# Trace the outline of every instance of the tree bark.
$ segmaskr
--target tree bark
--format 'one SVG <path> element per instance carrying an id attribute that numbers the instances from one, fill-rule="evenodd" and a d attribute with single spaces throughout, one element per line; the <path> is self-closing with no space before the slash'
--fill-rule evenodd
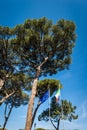
<path id="1" fill-rule="evenodd" d="M 58 120 L 57 127 L 55 126 L 52 120 L 50 120 L 53 126 L 56 130 L 59 130 L 60 121 L 60 117 Z"/>
<path id="2" fill-rule="evenodd" d="M 32 114 L 33 116 L 33 110 L 35 95 L 36 95 L 37 85 L 38 79 L 41 72 L 41 68 L 46 61 L 47 63 L 48 58 L 49 57 L 45 58 L 45 60 L 41 63 L 43 64 L 40 64 L 37 68 L 36 77 L 34 79 L 33 83 L 31 96 L 29 101 L 28 108 L 27 117 L 26 121 L 25 130 L 31 130 L 33 117 Z"/>
<path id="3" fill-rule="evenodd" d="M 5 81 L 0 78 L 0 90 L 1 90 L 3 86 Z"/>
<path id="4" fill-rule="evenodd" d="M 34 121 L 37 111 L 41 104 L 42 103 L 38 103 L 38 104 L 34 112 L 32 120 L 32 124 L 31 128 L 32 128 Z"/>
<path id="5" fill-rule="evenodd" d="M 7 73 L 5 78 L 4 76 L 4 79 L 1 79 L 0 77 L 0 90 L 3 88 L 5 81 L 10 77 Z"/>
<path id="6" fill-rule="evenodd" d="M 13 93 L 8 94 L 0 100 L 0 105 L 7 99 L 15 93 L 16 92 L 11 92 Z"/>
<path id="7" fill-rule="evenodd" d="M 36 93 L 37 86 L 38 78 L 35 78 L 33 83 L 32 92 L 30 99 L 28 108 L 27 117 L 26 123 L 25 130 L 31 130 L 32 122 L 32 116 L 33 112 L 34 100 Z"/>
<path id="8" fill-rule="evenodd" d="M 7 107 L 6 105 L 5 112 L 5 116 L 4 114 L 5 118 L 5 121 L 3 125 L 3 129 L 1 130 L 4 130 L 6 126 L 11 113 L 13 108 L 13 103 L 11 107 L 12 108 L 8 108 L 10 109 L 8 113 L 8 116 L 6 116 Z"/>
<path id="9" fill-rule="evenodd" d="M 3 102 L 10 97 L 16 92 L 14 90 L 12 93 L 8 94 L 0 100 L 0 104 L 1 106 Z"/>
<path id="10" fill-rule="evenodd" d="M 52 120 L 50 119 L 51 122 L 54 128 L 57 130 L 57 128 L 54 124 Z"/>
<path id="11" fill-rule="evenodd" d="M 59 130 L 60 121 L 60 117 L 58 120 L 57 129 L 55 130 Z"/>

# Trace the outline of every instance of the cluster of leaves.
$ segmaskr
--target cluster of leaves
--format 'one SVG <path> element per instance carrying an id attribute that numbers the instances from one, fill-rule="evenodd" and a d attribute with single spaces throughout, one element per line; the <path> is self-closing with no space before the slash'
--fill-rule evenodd
<path id="1" fill-rule="evenodd" d="M 17 93 L 20 93 L 22 88 L 23 90 L 25 85 L 23 84 L 26 84 L 26 80 L 28 82 L 29 80 L 27 76 L 21 73 L 18 73 L 17 67 L 18 69 L 18 64 L 15 63 L 15 59 L 16 61 L 19 60 L 13 52 L 11 39 L 13 39 L 14 35 L 14 29 L 12 29 L 8 27 L 4 27 L 0 26 L 0 101 L 2 101 L 2 99 L 6 98 L 7 100 L 7 97 L 10 97 L 11 92 L 12 93 L 15 95 L 17 95 Z M 0 102 L 1 105 L 4 102 Z"/>
<path id="2" fill-rule="evenodd" d="M 40 128 L 35 129 L 38 130 L 44 130 L 46 129 Z"/>
<path id="3" fill-rule="evenodd" d="M 46 75 L 48 74 L 52 75 L 53 73 L 57 73 L 57 72 L 66 68 L 68 68 L 69 64 L 71 63 L 71 59 L 70 54 L 72 53 L 72 49 L 74 46 L 75 41 L 76 37 L 75 32 L 75 25 L 73 22 L 66 20 L 59 20 L 56 25 L 52 25 L 52 21 L 49 20 L 45 18 L 43 18 L 36 20 L 37 19 L 29 20 L 31 19 L 26 20 L 24 24 L 20 25 L 17 25 L 14 30 L 16 31 L 14 31 L 16 38 L 12 39 L 13 49 L 13 53 L 14 51 L 16 55 L 20 54 L 19 58 L 17 55 L 17 60 L 21 58 L 21 62 L 19 63 L 23 63 L 18 67 L 24 72 L 28 72 L 34 77 L 37 70 L 37 66 L 38 66 L 43 62 L 46 57 L 48 57 L 48 61 L 43 65 L 41 73 L 42 75 Z"/>
<path id="4" fill-rule="evenodd" d="M 75 115 L 76 106 L 72 106 L 72 104 L 69 100 L 69 102 L 66 100 L 61 100 L 61 103 L 60 104 L 56 103 L 55 97 L 53 97 L 52 100 L 50 107 L 50 118 L 49 115 L 49 108 L 48 108 L 41 113 L 38 118 L 39 121 L 43 120 L 48 121 L 49 119 L 54 122 L 58 122 L 59 119 L 66 120 L 68 119 L 70 121 L 73 119 L 77 119 L 78 117 L 78 115 Z"/>
<path id="5" fill-rule="evenodd" d="M 37 91 L 36 96 L 40 98 L 41 97 L 42 97 L 44 93 L 48 90 L 50 90 L 50 96 L 52 96 L 52 95 L 59 87 L 62 88 L 62 85 L 59 80 L 51 79 L 46 79 L 38 81 L 37 87 Z"/>
<path id="6" fill-rule="evenodd" d="M 0 128 L 0 130 L 3 130 L 3 129 L 4 128 Z M 4 130 L 7 130 L 6 127 Z"/>

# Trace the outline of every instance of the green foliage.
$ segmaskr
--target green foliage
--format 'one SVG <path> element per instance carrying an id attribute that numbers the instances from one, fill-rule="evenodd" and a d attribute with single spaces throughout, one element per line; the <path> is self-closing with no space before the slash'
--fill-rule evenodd
<path id="1" fill-rule="evenodd" d="M 44 79 L 46 80 L 42 80 L 38 81 L 36 95 L 37 98 L 38 96 L 38 101 L 37 106 L 34 110 L 33 116 L 32 125 L 33 125 L 36 114 L 38 109 L 41 105 L 43 103 L 40 102 L 40 98 L 43 97 L 44 94 L 49 88 L 50 92 L 50 98 L 52 96 L 56 89 L 57 90 L 59 87 L 62 88 L 62 83 L 61 85 L 59 80 L 51 79 Z"/>
<path id="2" fill-rule="evenodd" d="M 36 96 L 40 97 L 39 98 L 49 89 L 50 89 L 50 96 L 53 96 L 51 95 L 55 92 L 53 91 L 56 91 L 59 87 L 62 88 L 62 85 L 59 80 L 51 79 L 43 79 L 45 80 L 40 80 L 38 83 L 37 88 L 37 92 Z"/>
<path id="3" fill-rule="evenodd" d="M 45 76 L 49 74 L 50 75 L 55 74 L 59 71 L 63 70 L 64 69 L 68 69 L 71 62 L 71 56 L 73 46 L 75 42 L 76 37 L 75 30 L 75 24 L 71 21 L 62 19 L 62 20 L 57 21 L 57 23 L 53 25 L 51 20 L 46 19 L 48 18 L 42 17 L 44 18 L 36 19 L 29 19 L 24 22 L 24 24 L 17 25 L 15 28 L 4 27 L 0 26 L 0 79 L 1 79 L 5 82 L 3 87 L 1 91 L 0 92 L 0 99 L 1 99 L 6 95 L 5 90 L 8 94 L 12 92 L 14 88 L 16 91 L 21 88 L 23 90 L 29 90 L 31 89 L 31 85 L 30 83 L 31 79 L 35 77 L 36 76 L 37 68 L 45 59 L 46 58 L 48 58 L 47 62 L 41 67 L 40 76 L 44 75 Z M 8 74 L 8 78 L 6 77 Z"/>
<path id="4" fill-rule="evenodd" d="M 23 94 L 25 93 L 21 91 L 25 90 L 29 90 L 30 82 L 30 80 L 28 76 L 23 74 L 14 74 L 12 75 L 11 73 L 11 77 L 7 78 L 3 86 L 0 91 L 0 100 L 4 98 L 7 94 L 10 95 L 10 93 L 14 92 L 14 93 L 10 98 L 9 96 L 7 100 L 9 100 L 9 101 L 14 99 L 16 103 L 16 98 L 18 101 L 19 103 L 19 99 L 22 105 L 22 103 L 25 104 L 27 103 L 29 98 L 28 98 L 27 94 Z"/>
<path id="5" fill-rule="evenodd" d="M 0 101 L 5 98 L 8 99 L 6 98 L 7 94 L 9 99 L 10 97 L 9 95 L 14 92 L 15 92 L 14 96 L 12 94 L 12 98 L 13 97 L 17 96 L 19 92 L 19 96 L 22 90 L 27 90 L 27 87 L 29 90 L 30 81 L 29 76 L 22 73 L 18 72 L 18 64 L 20 61 L 20 59 L 16 57 L 16 53 L 13 53 L 13 47 L 11 41 L 14 36 L 15 38 L 14 29 L 12 29 L 8 27 L 4 27 L 0 26 L 0 97 Z M 0 102 L 0 106 L 2 103 L 4 102 Z M 2 81 L 3 83 L 2 85 L 1 83 Z"/>
<path id="6" fill-rule="evenodd" d="M 15 94 L 9 98 L 5 101 L 5 104 L 8 104 L 8 106 L 14 105 L 12 106 L 16 108 L 22 105 L 27 105 L 29 100 L 29 96 L 25 93 L 20 90 L 20 92 L 16 92 L 16 94 Z"/>
<path id="7" fill-rule="evenodd" d="M 46 130 L 42 128 L 36 128 L 38 129 L 34 129 L 37 130 Z"/>
<path id="8" fill-rule="evenodd" d="M 75 115 L 76 106 L 72 106 L 72 104 L 69 100 L 69 102 L 66 100 L 62 100 L 60 105 L 57 103 L 56 102 L 55 98 L 52 98 L 52 100 L 50 110 L 50 119 L 54 122 L 58 122 L 58 119 L 67 120 L 67 118 L 70 122 L 72 119 L 77 119 L 78 117 L 78 115 Z M 43 120 L 48 121 L 49 119 L 49 108 L 45 110 L 39 115 L 39 118 L 38 116 L 39 121 Z"/>
<path id="9" fill-rule="evenodd" d="M 3 130 L 3 128 L 0 128 L 0 130 Z M 4 130 L 7 130 L 5 127 Z"/>
<path id="10" fill-rule="evenodd" d="M 64 20 L 59 20 L 56 25 L 52 25 L 52 21 L 51 21 L 44 17 L 45 18 L 37 19 L 38 20 L 34 19 L 30 20 L 31 19 L 26 20 L 24 24 L 22 25 L 18 25 L 15 29 L 16 34 L 15 32 L 16 37 L 14 41 L 15 41 L 13 45 L 13 52 L 17 54 L 20 60 L 21 64 L 21 65 L 19 68 L 21 71 L 29 73 L 33 78 L 36 74 L 37 68 L 44 60 L 44 59 L 48 57 L 48 59 L 47 61 L 42 67 L 41 75 L 45 75 L 44 76 L 49 74 L 50 75 L 55 74 L 59 71 L 69 68 L 69 64 L 71 63 L 71 58 L 70 56 L 72 52 L 72 49 L 74 45 L 76 37 L 75 30 L 75 25 L 72 21 Z M 13 39 L 12 42 L 13 44 Z M 20 53 L 20 57 L 19 55 Z"/>
<path id="11" fill-rule="evenodd" d="M 3 70 L 5 74 L 8 73 L 19 73 L 20 71 L 23 73 L 28 73 L 31 77 L 35 77 L 36 72 L 37 70 L 37 66 L 39 66 L 44 60 L 44 59 L 48 57 L 48 58 L 47 62 L 43 65 L 41 73 L 41 75 L 50 75 L 55 74 L 59 71 L 69 68 L 69 64 L 71 63 L 71 58 L 70 56 L 72 52 L 72 49 L 74 45 L 76 37 L 75 30 L 75 25 L 72 21 L 61 19 L 63 20 L 56 21 L 58 22 L 54 25 L 53 26 L 52 21 L 47 19 L 48 18 L 42 17 L 44 18 L 36 19 L 29 19 L 24 22 L 24 24 L 18 25 L 14 28 L 12 29 L 8 27 L 4 27 L 0 26 L 0 69 L 2 72 Z"/>

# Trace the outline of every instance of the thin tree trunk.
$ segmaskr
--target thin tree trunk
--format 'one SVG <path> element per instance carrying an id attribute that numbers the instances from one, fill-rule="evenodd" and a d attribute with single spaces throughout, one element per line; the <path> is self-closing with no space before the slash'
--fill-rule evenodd
<path id="1" fill-rule="evenodd" d="M 43 65 L 48 59 L 48 57 L 46 58 L 45 59 L 42 63 L 42 64 L 37 67 L 36 79 L 35 77 L 34 79 L 32 89 L 32 91 L 31 95 L 28 106 L 27 118 L 26 121 L 25 130 L 31 130 L 33 117 L 32 114 L 33 116 L 33 110 L 35 95 L 36 95 L 37 85 L 38 80 L 41 70 L 41 68 Z"/>
<path id="2" fill-rule="evenodd" d="M 31 128 L 32 128 L 34 121 L 38 108 L 40 107 L 41 103 L 39 103 L 36 108 L 34 112 L 32 120 L 32 124 Z"/>
<path id="3" fill-rule="evenodd" d="M 58 120 L 57 129 L 55 130 L 59 130 L 60 121 L 60 117 Z"/>
<path id="4" fill-rule="evenodd" d="M 5 112 L 5 121 L 3 125 L 3 129 L 1 130 L 4 130 L 6 126 L 11 113 L 13 108 L 13 103 L 8 113 L 8 116 L 6 116 L 7 107 L 6 105 Z"/>
<path id="5" fill-rule="evenodd" d="M 51 122 L 54 128 L 57 130 L 57 128 L 54 124 L 52 120 L 50 119 Z"/>

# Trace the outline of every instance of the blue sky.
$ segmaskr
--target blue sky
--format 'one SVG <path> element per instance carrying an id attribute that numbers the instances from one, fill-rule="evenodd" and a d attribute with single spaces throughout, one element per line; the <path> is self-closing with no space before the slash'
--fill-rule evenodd
<path id="1" fill-rule="evenodd" d="M 26 19 L 31 18 L 29 19 L 36 18 L 40 18 L 45 16 L 46 17 L 56 23 L 56 21 L 61 19 L 63 18 L 67 20 L 71 20 L 75 22 L 76 26 L 77 39 L 75 48 L 73 50 L 72 59 L 72 63 L 70 66 L 70 70 L 66 70 L 62 72 L 61 71 L 58 75 L 54 75 L 50 78 L 55 78 L 60 80 L 63 85 L 63 89 L 61 90 L 62 98 L 65 99 L 70 100 L 73 104 L 77 106 L 77 112 L 79 116 L 78 120 L 71 123 L 67 122 L 68 121 L 61 122 L 61 128 L 67 128 L 71 130 L 75 130 L 73 129 L 77 128 L 80 130 L 87 130 L 87 1 L 85 0 L 0 0 L 0 25 L 13 27 L 24 22 Z M 16 109 L 14 109 L 12 114 L 9 120 L 7 127 L 8 130 L 17 130 L 20 128 L 24 128 L 25 126 L 25 122 L 27 111 L 27 106 Z M 44 123 L 38 122 L 36 119 L 37 127 L 43 127 L 47 128 L 47 123 L 43 122 Z M 3 107 L 4 106 L 0 107 L 0 122 L 2 125 L 3 119 L 3 115 L 2 117 L 1 113 L 3 113 Z M 44 104 L 46 106 L 47 103 L 46 101 L 39 110 L 40 112 L 43 107 Z"/>

